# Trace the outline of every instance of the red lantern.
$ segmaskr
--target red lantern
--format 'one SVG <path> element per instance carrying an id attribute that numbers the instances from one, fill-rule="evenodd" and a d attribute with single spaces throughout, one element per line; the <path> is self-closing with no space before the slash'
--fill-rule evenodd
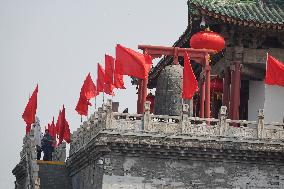
<path id="1" fill-rule="evenodd" d="M 151 105 L 150 103 L 150 113 L 153 113 L 154 107 L 155 96 L 151 93 L 149 93 L 146 98 L 146 101 L 150 101 Z"/>
<path id="2" fill-rule="evenodd" d="M 215 50 L 216 52 L 220 52 L 225 46 L 225 42 L 224 38 L 220 35 L 214 32 L 210 31 L 200 31 L 192 36 L 190 40 L 190 45 L 192 48 L 199 49 L 206 49 Z"/>
<path id="3" fill-rule="evenodd" d="M 222 93 L 223 91 L 223 79 L 222 79 L 218 77 L 217 77 L 213 79 L 211 79 L 210 86 L 210 90 L 213 92 L 218 92 Z"/>

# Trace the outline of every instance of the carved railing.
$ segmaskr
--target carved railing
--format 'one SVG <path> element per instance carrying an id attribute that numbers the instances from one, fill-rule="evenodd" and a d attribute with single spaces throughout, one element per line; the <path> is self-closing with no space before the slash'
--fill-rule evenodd
<path id="1" fill-rule="evenodd" d="M 175 135 L 216 137 L 221 137 L 245 139 L 284 139 L 284 124 L 280 123 L 264 123 L 264 119 L 263 110 L 259 110 L 258 121 L 235 120 L 227 119 L 227 108 L 223 105 L 220 110 L 219 119 L 211 118 L 188 117 L 188 105 L 184 103 L 182 116 L 155 115 L 150 114 L 150 106 L 149 102 L 146 102 L 145 107 L 145 114 L 138 114 L 118 113 L 112 112 L 111 101 L 109 101 L 104 106 L 97 111 L 94 115 L 73 133 L 70 151 L 71 155 L 86 145 L 103 130 L 119 132 L 134 132 L 170 135 Z"/>
<path id="2" fill-rule="evenodd" d="M 23 142 L 23 148 L 21 152 L 20 151 L 21 162 L 25 162 L 25 167 L 27 175 L 27 176 L 24 188 L 27 189 L 39 189 L 40 187 L 40 180 L 38 175 L 39 169 L 39 167 L 37 163 L 37 159 L 36 145 L 35 145 L 33 137 L 34 137 L 33 133 L 33 129 L 31 129 L 30 134 L 24 137 Z"/>
<path id="3" fill-rule="evenodd" d="M 62 142 L 60 145 L 55 148 L 54 149 L 53 153 L 52 154 L 52 161 L 55 161 L 64 162 L 66 158 L 66 142 Z"/>

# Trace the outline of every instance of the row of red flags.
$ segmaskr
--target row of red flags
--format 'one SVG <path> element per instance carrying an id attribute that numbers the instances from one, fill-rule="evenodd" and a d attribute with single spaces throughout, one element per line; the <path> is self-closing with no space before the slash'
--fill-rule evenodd
<path id="1" fill-rule="evenodd" d="M 65 109 L 64 104 L 62 110 L 60 110 L 56 124 L 55 126 L 54 121 L 54 116 L 51 124 L 48 124 L 48 128 L 49 134 L 56 140 L 58 137 L 58 145 L 60 145 L 63 141 L 64 140 L 68 143 L 70 143 L 71 139 L 70 138 L 71 135 L 69 125 L 67 119 L 66 121 L 65 113 Z M 26 106 L 23 114 L 22 117 L 26 123 L 26 134 L 28 134 L 29 133 L 31 129 L 31 125 L 35 122 L 35 118 L 37 107 L 37 100 L 38 88 L 38 84 L 29 99 L 28 103 Z"/>
<path id="2" fill-rule="evenodd" d="M 131 49 L 118 44 L 116 47 L 116 59 L 109 55 L 105 55 L 105 71 L 100 64 L 98 64 L 97 77 L 97 87 L 94 83 L 89 72 L 81 88 L 80 96 L 75 110 L 81 115 L 88 115 L 88 106 L 91 105 L 90 100 L 95 97 L 101 92 L 111 95 L 114 95 L 113 90 L 114 88 L 121 89 L 125 89 L 123 79 L 123 74 L 141 79 L 147 79 L 152 64 L 152 60 L 151 56 L 142 54 Z M 270 55 L 267 55 L 266 71 L 265 84 L 284 86 L 284 64 Z M 198 89 L 198 84 L 190 63 L 190 56 L 185 52 L 184 58 L 183 81 L 182 97 L 185 99 L 191 99 Z M 59 140 L 59 144 L 64 140 L 70 143 L 70 132 L 69 125 L 65 117 L 65 109 L 63 105 L 63 109 L 59 113 L 56 125 L 54 123 L 54 117 L 51 124 L 49 124 L 50 134 L 54 137 L 58 136 Z M 29 101 L 22 116 L 27 125 L 26 129 L 26 133 L 30 132 L 31 126 L 35 121 L 35 117 L 37 106 L 37 102 L 38 84 L 37 86 L 29 100 Z"/>
<path id="3" fill-rule="evenodd" d="M 56 124 L 54 124 L 54 116 L 51 124 L 48 124 L 48 128 L 49 134 L 54 138 L 52 139 L 57 139 L 58 137 L 58 145 L 60 145 L 63 141 L 64 140 L 68 143 L 72 142 L 71 141 L 71 134 L 69 125 L 67 119 L 66 121 L 65 113 L 65 109 L 64 104 L 62 110 L 59 111 L 59 113 Z"/>
<path id="4" fill-rule="evenodd" d="M 142 54 L 131 49 L 118 44 L 116 47 L 116 59 L 109 55 L 105 55 L 105 69 L 98 62 L 97 71 L 97 87 L 94 83 L 89 72 L 81 88 L 79 99 L 77 105 L 75 109 L 79 115 L 83 115 L 87 116 L 88 112 L 88 106 L 91 106 L 90 100 L 96 97 L 101 92 L 111 95 L 114 95 L 113 88 L 121 89 L 125 89 L 123 79 L 123 75 L 131 76 L 142 79 L 148 78 L 148 74 L 151 68 L 152 60 L 151 56 Z"/>

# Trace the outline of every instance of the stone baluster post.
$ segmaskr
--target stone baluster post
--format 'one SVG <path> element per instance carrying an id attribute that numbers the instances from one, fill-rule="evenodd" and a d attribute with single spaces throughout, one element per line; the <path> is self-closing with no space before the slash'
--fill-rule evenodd
<path id="1" fill-rule="evenodd" d="M 186 127 L 188 123 L 189 119 L 188 117 L 189 105 L 187 104 L 183 104 L 182 107 L 182 118 L 180 122 L 181 126 L 181 132 L 184 133 L 185 133 Z"/>
<path id="2" fill-rule="evenodd" d="M 105 105 L 105 110 L 106 114 L 105 121 L 105 126 L 106 130 L 108 128 L 112 128 L 112 117 L 113 119 L 112 112 L 112 101 L 111 99 L 107 99 L 107 101 Z"/>
<path id="3" fill-rule="evenodd" d="M 98 118 L 98 122 L 102 122 L 103 120 L 103 108 L 101 107 L 99 107 L 97 113 Z"/>
<path id="4" fill-rule="evenodd" d="M 219 129 L 220 129 L 219 133 L 221 136 L 226 135 L 227 131 L 227 125 L 226 121 L 227 115 L 226 117 L 227 113 L 227 107 L 225 106 L 221 106 L 220 110 L 219 125 Z"/>
<path id="5" fill-rule="evenodd" d="M 145 112 L 144 113 L 142 123 L 142 130 L 146 131 L 149 130 L 149 125 L 151 120 L 150 119 L 150 106 L 151 102 L 150 101 L 146 101 L 144 105 Z"/>
<path id="6" fill-rule="evenodd" d="M 259 109 L 258 114 L 258 125 L 257 130 L 258 138 L 263 138 L 264 136 L 264 109 Z"/>

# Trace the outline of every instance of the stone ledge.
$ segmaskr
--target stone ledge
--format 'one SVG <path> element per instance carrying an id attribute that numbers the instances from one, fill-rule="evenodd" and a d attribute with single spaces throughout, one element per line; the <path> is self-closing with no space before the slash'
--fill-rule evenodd
<path id="1" fill-rule="evenodd" d="M 154 137 L 146 133 L 144 136 L 142 133 L 121 133 L 104 130 L 97 135 L 92 141 L 68 158 L 66 165 L 71 175 L 72 175 L 84 168 L 91 162 L 95 161 L 102 156 L 111 153 L 127 156 L 143 156 L 159 158 L 186 159 L 200 160 L 201 159 L 213 161 L 224 161 L 258 163 L 273 164 L 284 164 L 284 144 L 280 141 L 235 140 L 235 141 L 230 138 L 219 138 L 180 136 L 160 136 L 156 135 Z"/>

